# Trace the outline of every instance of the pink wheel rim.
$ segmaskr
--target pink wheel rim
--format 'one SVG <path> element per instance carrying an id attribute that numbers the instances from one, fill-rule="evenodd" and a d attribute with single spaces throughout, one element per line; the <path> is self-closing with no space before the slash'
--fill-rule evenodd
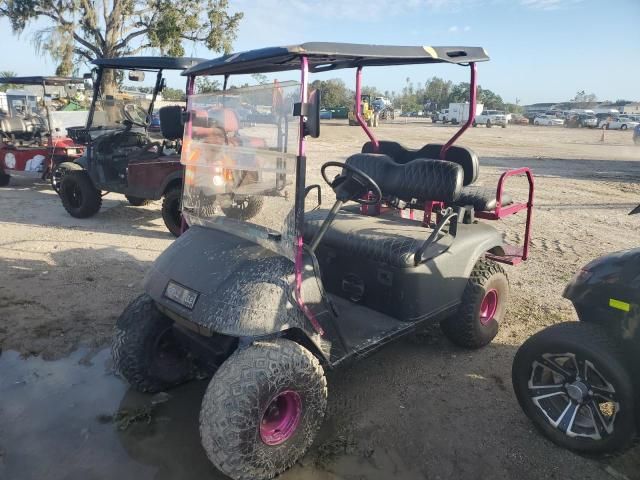
<path id="1" fill-rule="evenodd" d="M 260 428 L 260 435 L 262 440 L 265 444 L 273 446 L 281 444 L 291 438 L 297 429 L 300 421 L 302 410 L 302 402 L 299 394 L 294 391 L 283 391 L 271 400 L 264 412 L 261 419 Z"/>
<path id="2" fill-rule="evenodd" d="M 480 321 L 482 325 L 486 325 L 493 320 L 498 307 L 498 294 L 497 290 L 493 289 L 487 292 L 484 297 L 481 304 L 480 311 Z"/>

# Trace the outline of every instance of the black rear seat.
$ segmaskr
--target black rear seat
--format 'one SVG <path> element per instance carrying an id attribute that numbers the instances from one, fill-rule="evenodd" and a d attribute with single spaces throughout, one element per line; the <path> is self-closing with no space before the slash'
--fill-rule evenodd
<path id="1" fill-rule="evenodd" d="M 479 163 L 477 155 L 470 149 L 454 145 L 446 152 L 446 160 L 460 165 L 464 173 L 463 187 L 458 198 L 448 204 L 454 206 L 465 206 L 472 205 L 476 211 L 493 211 L 496 207 L 496 189 L 472 185 L 477 180 L 479 173 Z M 389 155 L 396 163 L 403 164 L 416 159 L 438 159 L 443 144 L 428 144 L 419 149 L 408 149 L 397 142 L 389 141 L 380 141 L 378 153 Z M 362 153 L 374 153 L 374 146 L 372 142 L 368 142 L 363 145 Z M 503 192 L 502 206 L 512 204 L 511 196 Z"/>
<path id="2" fill-rule="evenodd" d="M 414 266 L 413 260 L 416 252 L 431 232 L 417 222 L 396 217 L 368 216 L 347 209 L 339 212 L 320 244 L 332 247 L 353 256 L 360 257 L 401 268 Z M 453 202 L 459 197 L 463 181 L 463 171 L 459 165 L 446 161 L 417 159 L 402 165 L 395 162 L 387 155 L 379 154 L 356 154 L 348 158 L 346 163 L 360 169 L 376 182 L 384 195 L 391 195 L 406 201 L 414 199 L 423 202 L 427 200 L 436 200 L 446 202 Z M 309 242 L 320 227 L 328 212 L 323 210 L 305 213 L 305 240 Z M 434 256 L 447 248 L 435 242 L 432 247 Z"/>

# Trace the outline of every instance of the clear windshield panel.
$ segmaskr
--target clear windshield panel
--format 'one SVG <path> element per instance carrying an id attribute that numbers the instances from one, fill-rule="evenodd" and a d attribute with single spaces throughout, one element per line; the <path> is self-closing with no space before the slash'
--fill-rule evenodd
<path id="1" fill-rule="evenodd" d="M 125 128 L 127 120 L 134 123 L 143 125 L 147 123 L 149 110 L 153 97 L 153 86 L 137 84 L 127 80 L 127 71 L 122 70 L 104 69 L 99 94 L 95 107 L 92 126 L 110 129 Z"/>
<path id="2" fill-rule="evenodd" d="M 182 208 L 188 223 L 224 230 L 259 244 L 291 259 L 294 255 L 294 215 L 296 162 L 299 122 L 293 116 L 293 104 L 300 99 L 300 86 L 297 82 L 275 83 L 190 96 L 188 104 L 190 122 L 186 125 L 181 160 L 185 167 L 185 176 Z"/>

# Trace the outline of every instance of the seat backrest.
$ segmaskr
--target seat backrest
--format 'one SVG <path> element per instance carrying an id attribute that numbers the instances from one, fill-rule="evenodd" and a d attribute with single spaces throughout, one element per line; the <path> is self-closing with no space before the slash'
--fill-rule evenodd
<path id="1" fill-rule="evenodd" d="M 389 155 L 396 163 L 404 164 L 418 158 L 429 159 L 439 159 L 442 144 L 428 144 L 419 149 L 409 149 L 394 141 L 379 141 L 379 151 L 375 152 L 375 148 L 372 142 L 365 143 L 362 148 L 362 153 L 378 153 Z M 467 148 L 453 145 L 447 151 L 445 160 L 459 164 L 462 168 L 464 173 L 464 186 L 472 184 L 477 180 L 479 173 L 479 163 L 477 155 L 473 151 Z"/>
<path id="2" fill-rule="evenodd" d="M 163 137 L 168 140 L 178 140 L 182 138 L 184 130 L 183 119 L 184 108 L 180 106 L 166 106 L 159 109 L 160 126 Z"/>
<path id="3" fill-rule="evenodd" d="M 453 162 L 428 159 L 416 159 L 404 164 L 399 164 L 386 154 L 356 154 L 348 158 L 346 163 L 359 169 L 371 177 L 378 184 L 384 196 L 392 196 L 407 202 L 414 200 L 424 202 L 429 200 L 447 202 L 454 202 L 459 197 L 463 184 L 463 171 L 461 166 Z"/>

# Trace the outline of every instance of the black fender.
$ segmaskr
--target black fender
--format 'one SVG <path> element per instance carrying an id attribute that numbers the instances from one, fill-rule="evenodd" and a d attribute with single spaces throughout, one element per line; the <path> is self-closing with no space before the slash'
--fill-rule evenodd
<path id="1" fill-rule="evenodd" d="M 602 323 L 622 339 L 640 342 L 640 248 L 618 252 L 603 256 L 589 263 L 578 272 L 564 290 L 563 296 L 572 302 L 581 321 L 589 321 Z"/>
<path id="2" fill-rule="evenodd" d="M 183 178 L 183 170 L 172 172 L 172 173 L 166 176 L 157 192 L 157 197 L 160 198 L 167 192 L 169 186 L 174 183 L 182 186 Z"/>

